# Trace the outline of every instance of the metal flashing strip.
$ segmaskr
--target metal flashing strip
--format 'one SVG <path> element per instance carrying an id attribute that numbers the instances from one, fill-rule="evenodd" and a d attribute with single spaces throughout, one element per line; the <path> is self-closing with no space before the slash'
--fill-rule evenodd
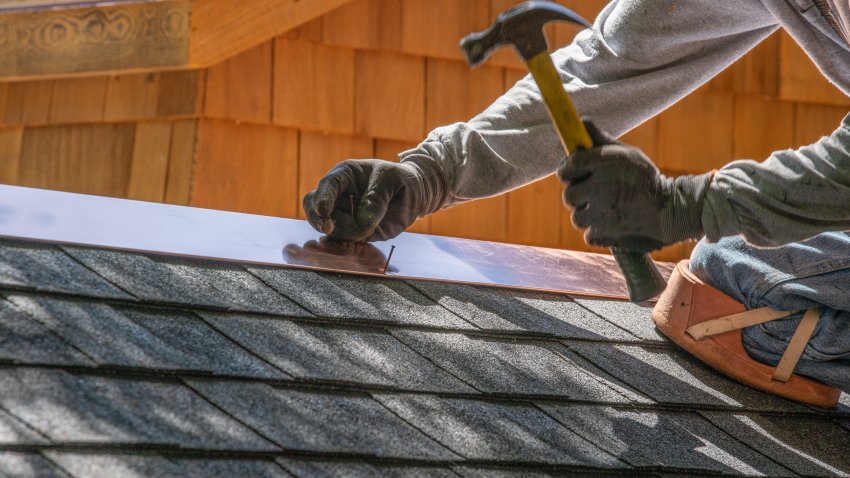
<path id="1" fill-rule="evenodd" d="M 330 241 L 305 221 L 29 188 L 0 185 L 0 236 L 12 238 L 245 263 L 271 265 L 409 279 L 434 280 L 623 299 L 628 297 L 622 275 L 612 257 L 599 254 L 409 233 L 388 241 L 368 244 L 347 244 Z M 661 264 L 666 276 L 671 270 L 670 264 Z M 387 268 L 387 257 L 394 245 L 394 252 Z"/>

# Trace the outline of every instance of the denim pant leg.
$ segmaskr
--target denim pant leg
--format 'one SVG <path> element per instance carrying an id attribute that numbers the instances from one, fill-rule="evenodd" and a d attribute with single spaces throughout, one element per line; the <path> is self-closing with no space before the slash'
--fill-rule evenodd
<path id="1" fill-rule="evenodd" d="M 692 254 L 690 268 L 701 279 L 746 305 L 747 309 L 768 306 L 781 310 L 803 310 L 815 307 L 822 308 L 821 318 L 796 368 L 796 372 L 832 385 L 850 393 L 850 233 L 831 232 L 822 234 L 808 240 L 775 248 L 760 248 L 747 244 L 740 236 L 724 238 L 713 244 L 701 240 Z M 743 332 L 744 347 L 755 360 L 773 365 L 777 364 L 802 317 L 801 313 L 785 318 L 746 328 Z"/>

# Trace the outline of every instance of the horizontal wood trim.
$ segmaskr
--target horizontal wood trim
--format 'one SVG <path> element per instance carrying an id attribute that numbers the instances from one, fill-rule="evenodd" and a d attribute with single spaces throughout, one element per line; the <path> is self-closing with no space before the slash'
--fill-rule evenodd
<path id="1" fill-rule="evenodd" d="M 7 79 L 116 70 L 173 67 L 185 65 L 189 46 L 189 20 L 191 3 L 187 0 L 121 5 L 99 8 L 64 9 L 0 15 L 0 77 Z"/>
<path id="2" fill-rule="evenodd" d="M 6 80 L 174 69 L 192 69 L 212 66 L 323 15 L 352 0 L 188 0 L 103 2 L 69 1 L 50 2 L 34 0 L 14 3 L 31 5 L 26 11 L 0 9 L 0 79 Z"/>

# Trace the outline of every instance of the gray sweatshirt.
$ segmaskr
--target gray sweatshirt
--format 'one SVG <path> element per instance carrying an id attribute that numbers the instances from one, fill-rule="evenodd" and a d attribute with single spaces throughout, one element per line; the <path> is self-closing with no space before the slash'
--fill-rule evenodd
<path id="1" fill-rule="evenodd" d="M 649 119 L 711 79 L 781 26 L 802 46 L 823 74 L 843 92 L 850 95 L 850 48 L 810 0 L 615 0 L 603 9 L 592 28 L 580 32 L 570 45 L 553 53 L 553 59 L 577 110 L 617 137 Z M 850 116 L 831 135 L 797 150 L 778 151 L 762 162 L 747 159 L 732 162 L 716 173 L 707 196 L 702 221 L 709 241 L 728 235 L 743 234 L 748 241 L 760 245 L 776 245 L 802 239 L 827 230 L 850 230 Z M 471 200 L 500 194 L 553 173 L 564 154 L 534 82 L 527 76 L 481 113 L 467 122 L 437 128 L 416 148 L 401 154 L 403 161 L 413 161 L 431 174 L 428 182 L 436 192 L 430 211 Z"/>

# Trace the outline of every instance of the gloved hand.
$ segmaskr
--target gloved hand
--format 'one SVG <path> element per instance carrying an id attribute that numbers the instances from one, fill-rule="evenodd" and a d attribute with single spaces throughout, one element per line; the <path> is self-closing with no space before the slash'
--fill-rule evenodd
<path id="1" fill-rule="evenodd" d="M 585 229 L 585 240 L 592 245 L 614 247 L 636 252 L 648 252 L 686 239 L 696 239 L 703 235 L 701 217 L 703 204 L 713 173 L 670 178 L 662 175 L 649 158 L 638 148 L 621 143 L 598 128 L 590 121 L 584 123 L 595 145 L 590 149 L 576 151 L 559 164 L 558 174 L 565 187 L 563 198 L 565 204 L 573 209 L 572 220 L 576 227 Z"/>
<path id="2" fill-rule="evenodd" d="M 308 193 L 303 200 L 303 207 L 309 222 L 315 229 L 336 239 L 351 241 L 381 241 L 395 237 L 412 224 L 417 218 L 434 211 L 440 190 L 434 171 L 420 162 L 410 161 L 401 163 L 379 160 L 346 160 L 334 167 L 319 183 L 316 189 Z"/>

